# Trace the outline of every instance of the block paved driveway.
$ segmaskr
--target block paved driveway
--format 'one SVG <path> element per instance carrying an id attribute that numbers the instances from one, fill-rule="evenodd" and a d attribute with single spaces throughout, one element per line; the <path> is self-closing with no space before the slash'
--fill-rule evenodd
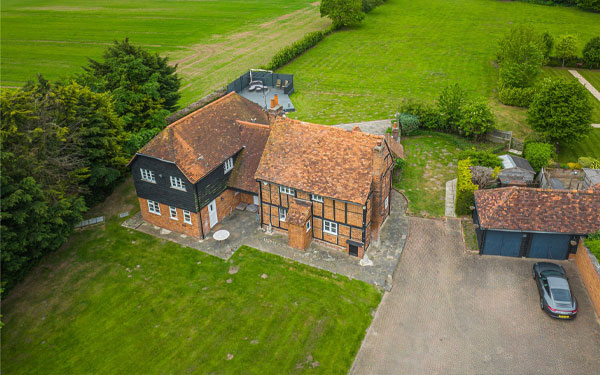
<path id="1" fill-rule="evenodd" d="M 536 260 L 465 254 L 462 249 L 462 239 L 458 220 L 449 219 L 447 224 L 441 220 L 409 218 L 409 233 L 405 248 L 395 273 L 393 290 L 384 296 L 352 368 L 351 374 L 594 374 L 600 373 L 600 327 L 573 261 L 560 261 L 567 271 L 573 291 L 579 303 L 579 316 L 573 321 L 555 321 L 540 310 L 538 293 L 531 275 L 531 267 Z"/>

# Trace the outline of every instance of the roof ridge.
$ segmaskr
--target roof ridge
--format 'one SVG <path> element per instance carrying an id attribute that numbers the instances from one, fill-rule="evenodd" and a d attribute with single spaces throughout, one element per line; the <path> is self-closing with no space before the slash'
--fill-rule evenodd
<path id="1" fill-rule="evenodd" d="M 249 125 L 259 127 L 270 128 L 270 126 L 269 125 L 256 123 L 240 120 L 235 120 L 238 124 L 245 125 Z"/>
<path id="2" fill-rule="evenodd" d="M 276 120 L 276 124 L 279 122 L 288 122 L 295 123 L 300 125 L 304 125 L 313 126 L 329 130 L 337 131 L 344 134 L 348 134 L 352 136 L 368 138 L 373 138 L 373 140 L 381 140 L 385 137 L 381 135 L 370 134 L 362 131 L 360 132 L 339 128 L 333 125 L 325 125 L 308 122 L 289 118 L 287 118 L 280 120 Z"/>
<path id="3" fill-rule="evenodd" d="M 173 127 L 174 126 L 182 122 L 192 116 L 197 114 L 199 112 L 220 102 L 236 93 L 237 92 L 233 91 L 229 93 L 203 106 L 197 109 L 183 117 L 175 121 L 167 126 L 167 128 Z"/>

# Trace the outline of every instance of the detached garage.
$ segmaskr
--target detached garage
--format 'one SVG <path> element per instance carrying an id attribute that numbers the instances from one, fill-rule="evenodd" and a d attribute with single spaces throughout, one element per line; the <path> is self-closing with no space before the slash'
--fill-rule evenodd
<path id="1" fill-rule="evenodd" d="M 472 219 L 477 226 L 476 232 L 480 254 L 491 255 L 553 259 L 567 259 L 570 253 L 576 253 L 578 238 L 600 230 L 600 186 L 593 189 L 581 191 L 561 190 L 549 190 L 521 187 L 512 187 L 475 191 L 475 208 Z"/>

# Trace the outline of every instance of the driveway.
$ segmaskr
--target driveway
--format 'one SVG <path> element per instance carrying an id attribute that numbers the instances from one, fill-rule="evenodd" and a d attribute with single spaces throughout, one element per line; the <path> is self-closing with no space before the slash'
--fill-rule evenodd
<path id="1" fill-rule="evenodd" d="M 560 261 L 567 271 L 573 291 L 579 302 L 579 316 L 573 321 L 558 321 L 550 318 L 540 310 L 538 294 L 530 271 L 535 260 L 464 254 L 459 220 L 448 219 L 448 224 L 441 220 L 409 218 L 409 235 L 394 277 L 394 288 L 384 296 L 351 370 L 353 374 L 547 374 L 597 374 L 600 370 L 600 327 L 573 261 Z"/>

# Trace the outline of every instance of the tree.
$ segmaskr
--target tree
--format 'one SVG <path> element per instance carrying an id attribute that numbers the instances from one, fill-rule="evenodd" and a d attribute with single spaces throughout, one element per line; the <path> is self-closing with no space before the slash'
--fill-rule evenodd
<path id="1" fill-rule="evenodd" d="M 177 108 L 177 102 L 180 96 L 178 92 L 180 81 L 176 73 L 176 66 L 168 66 L 168 59 L 130 44 L 128 38 L 121 42 L 117 41 L 106 49 L 101 62 L 90 59 L 88 66 L 84 67 L 85 72 L 77 77 L 79 83 L 90 87 L 94 92 L 101 93 L 110 92 L 115 101 L 115 110 L 118 115 L 123 118 L 126 130 L 132 133 L 145 129 L 155 129 L 154 134 L 164 128 L 166 116 Z"/>
<path id="2" fill-rule="evenodd" d="M 562 65 L 564 68 L 566 59 L 573 58 L 577 56 L 577 47 L 578 41 L 576 36 L 568 34 L 560 36 L 557 41 L 556 46 L 556 53 L 558 58 L 562 59 Z"/>
<path id="3" fill-rule="evenodd" d="M 532 142 L 533 143 L 528 143 L 524 150 L 523 155 L 528 161 L 536 172 L 539 172 L 542 168 L 547 166 L 555 155 L 552 145 L 546 143 L 542 143 Z"/>
<path id="4" fill-rule="evenodd" d="M 349 26 L 357 24 L 363 20 L 365 15 L 362 11 L 363 4 L 362 0 L 321 0 L 320 11 L 321 17 L 326 17 L 331 18 L 334 28 L 338 29 L 344 26 Z"/>
<path id="5" fill-rule="evenodd" d="M 542 50 L 544 57 L 547 61 L 551 54 L 554 47 L 554 39 L 552 35 L 548 32 L 547 31 L 542 34 L 541 39 L 542 37 L 542 46 L 544 47 L 543 52 Z"/>
<path id="6" fill-rule="evenodd" d="M 466 92 L 457 84 L 448 86 L 443 89 L 438 99 L 437 103 L 440 114 L 440 124 L 443 129 L 449 131 L 456 132 L 460 121 L 462 118 L 461 106 L 466 102 Z"/>
<path id="7" fill-rule="evenodd" d="M 552 142 L 574 142 L 587 135 L 591 130 L 591 115 L 592 107 L 589 101 L 586 90 L 582 85 L 575 81 L 544 79 L 534 96 L 527 114 L 527 123 L 535 130 Z"/>
<path id="8" fill-rule="evenodd" d="M 524 88 L 533 86 L 545 60 L 544 56 L 544 52 L 547 48 L 541 36 L 530 26 L 516 25 L 506 34 L 499 44 L 498 60 L 500 76 L 500 87 L 508 86 L 511 87 Z"/>
<path id="9" fill-rule="evenodd" d="M 494 176 L 494 170 L 491 168 L 480 166 L 474 166 L 470 167 L 472 176 L 471 179 L 472 183 L 479 186 L 480 189 L 484 189 L 489 187 L 493 185 L 496 180 Z"/>
<path id="10" fill-rule="evenodd" d="M 465 136 L 477 139 L 481 139 L 481 137 L 494 128 L 495 122 L 495 117 L 486 99 L 484 98 L 478 98 L 480 99 L 473 100 L 466 103 L 461 107 L 461 118 L 458 124 L 459 132 Z"/>
<path id="11" fill-rule="evenodd" d="M 600 0 L 577 0 L 577 6 L 581 8 L 586 9 L 591 11 L 600 12 Z"/>
<path id="12" fill-rule="evenodd" d="M 595 69 L 600 68 L 600 37 L 594 37 L 588 41 L 583 50 L 583 56 L 585 63 L 587 67 Z"/>

